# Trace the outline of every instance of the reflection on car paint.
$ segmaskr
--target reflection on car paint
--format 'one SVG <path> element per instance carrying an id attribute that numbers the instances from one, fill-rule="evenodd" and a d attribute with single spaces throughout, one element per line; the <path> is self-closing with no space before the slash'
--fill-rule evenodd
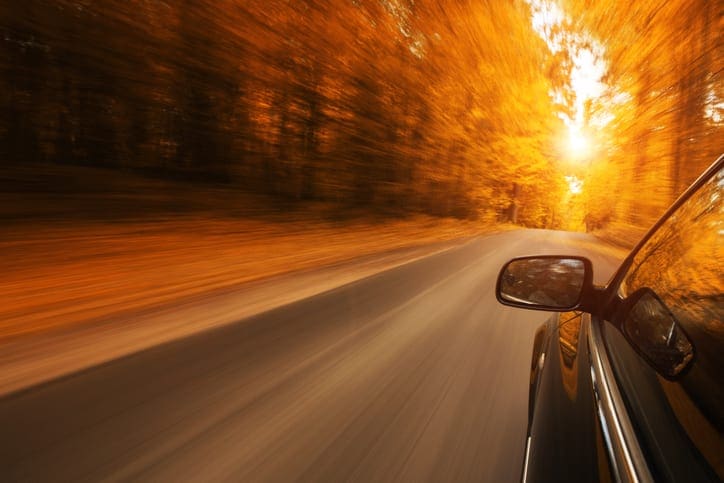
<path id="1" fill-rule="evenodd" d="M 724 281 L 723 271 L 724 263 L 724 170 L 720 170 L 696 192 L 657 230 L 636 255 L 629 270 L 619 288 L 619 296 L 625 298 L 644 288 L 653 291 L 671 312 L 689 338 L 696 352 L 691 368 L 679 382 L 671 383 L 659 377 L 664 396 L 687 435 L 722 480 L 724 477 L 724 386 L 722 382 L 724 375 Z M 619 367 L 618 371 L 627 371 L 631 368 Z"/>

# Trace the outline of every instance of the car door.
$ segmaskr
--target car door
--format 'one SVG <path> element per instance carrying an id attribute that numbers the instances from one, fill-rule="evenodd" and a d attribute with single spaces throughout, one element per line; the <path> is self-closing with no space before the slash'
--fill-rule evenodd
<path id="1" fill-rule="evenodd" d="M 640 454 L 655 481 L 724 481 L 724 275 L 724 170 L 721 159 L 685 200 L 661 222 L 614 278 L 605 307 L 614 307 L 595 320 L 627 416 Z M 623 459 L 619 464 L 641 465 L 635 454 Z"/>
<path id="2" fill-rule="evenodd" d="M 572 482 L 613 481 L 603 433 L 598 422 L 588 354 L 588 338 L 592 318 L 586 313 L 575 311 L 553 315 L 537 332 L 531 364 L 531 389 L 529 397 L 529 422 L 522 478 L 524 483 L 541 482 Z"/>

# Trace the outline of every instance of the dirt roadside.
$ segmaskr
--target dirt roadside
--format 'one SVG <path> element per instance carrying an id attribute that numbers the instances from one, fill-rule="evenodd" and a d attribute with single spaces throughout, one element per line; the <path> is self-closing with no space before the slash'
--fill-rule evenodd
<path id="1" fill-rule="evenodd" d="M 174 220 L 101 225 L 33 227 L 5 231 L 0 242 L 0 293 L 4 300 L 0 307 L 0 343 L 29 334 L 89 323 L 100 318 L 162 305 L 178 300 L 296 271 L 329 266 L 362 257 L 468 237 L 484 231 L 480 226 L 455 220 L 415 219 L 382 223 L 356 223 L 340 226 L 327 224 L 289 223 L 283 224 L 244 220 Z"/>
<path id="2" fill-rule="evenodd" d="M 326 223 L 265 223 L 260 221 L 180 219 L 143 223 L 38 226 L 4 230 L 0 246 L 0 295 L 0 346 L 0 394 L 6 394 L 162 343 L 235 321 L 316 294 L 460 244 L 471 237 L 510 227 L 486 228 L 471 222 L 418 217 L 413 219 L 382 223 L 358 222 L 342 226 Z"/>

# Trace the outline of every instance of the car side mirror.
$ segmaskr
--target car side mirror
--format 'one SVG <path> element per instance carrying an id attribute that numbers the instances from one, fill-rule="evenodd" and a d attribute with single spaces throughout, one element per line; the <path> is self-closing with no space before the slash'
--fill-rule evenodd
<path id="1" fill-rule="evenodd" d="M 582 307 L 586 295 L 592 292 L 592 264 L 587 258 L 575 256 L 535 256 L 516 258 L 505 264 L 499 275 L 496 288 L 496 297 L 500 303 L 515 307 L 551 311 L 568 311 L 587 307 Z"/>
<path id="2" fill-rule="evenodd" d="M 659 373 L 667 379 L 675 379 L 689 367 L 694 358 L 695 352 L 693 344 L 675 317 L 654 291 L 648 288 L 644 288 L 632 294 L 625 302 L 625 307 L 622 317 L 621 329 L 624 335 L 640 355 Z"/>

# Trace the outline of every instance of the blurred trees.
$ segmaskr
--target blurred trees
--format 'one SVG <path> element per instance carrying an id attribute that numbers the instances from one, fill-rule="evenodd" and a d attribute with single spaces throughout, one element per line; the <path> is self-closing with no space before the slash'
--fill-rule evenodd
<path id="1" fill-rule="evenodd" d="M 724 45 L 721 34 L 722 11 L 716 2 L 705 0 L 656 0 L 595 2 L 588 0 L 569 0 L 566 5 L 573 18 L 579 19 L 578 28 L 589 30 L 593 35 L 605 42 L 608 70 L 605 81 L 609 88 L 603 97 L 593 102 L 588 113 L 599 139 L 600 149 L 587 176 L 589 220 L 599 226 L 612 222 L 644 227 L 650 226 L 699 174 L 722 153 L 724 110 Z M 596 124 L 596 117 L 610 119 L 610 123 Z"/>
<path id="2" fill-rule="evenodd" d="M 4 164 L 40 162 L 85 164 L 148 171 L 158 175 L 221 181 L 286 199 L 331 201 L 357 208 L 395 213 L 416 212 L 500 220 L 513 216 L 523 223 L 550 226 L 559 193 L 550 179 L 554 170 L 550 148 L 556 124 L 546 78 L 540 68 L 547 54 L 543 42 L 531 31 L 528 6 L 522 2 L 372 0 L 218 1 L 202 0 L 144 1 L 28 0 L 5 2 L 0 7 L 0 155 Z"/>
<path id="3" fill-rule="evenodd" d="M 348 208 L 394 213 L 415 212 L 514 221 L 531 226 L 563 227 L 571 200 L 563 178 L 568 170 L 557 147 L 565 129 L 559 115 L 570 110 L 576 94 L 567 88 L 572 62 L 569 51 L 553 51 L 532 27 L 530 3 L 462 0 L 176 0 L 168 1 L 14 0 L 0 4 L 0 163 L 70 163 L 145 171 L 156 175 L 223 182 L 293 202 L 301 200 L 332 202 Z M 584 43 L 572 30 L 585 31 L 605 45 L 607 92 L 586 105 L 586 122 L 596 133 L 599 149 L 583 174 L 587 223 L 597 228 L 616 221 L 647 225 L 721 150 L 722 72 L 721 12 L 707 0 L 621 1 L 561 0 L 573 20 L 557 27 L 559 38 Z"/>

